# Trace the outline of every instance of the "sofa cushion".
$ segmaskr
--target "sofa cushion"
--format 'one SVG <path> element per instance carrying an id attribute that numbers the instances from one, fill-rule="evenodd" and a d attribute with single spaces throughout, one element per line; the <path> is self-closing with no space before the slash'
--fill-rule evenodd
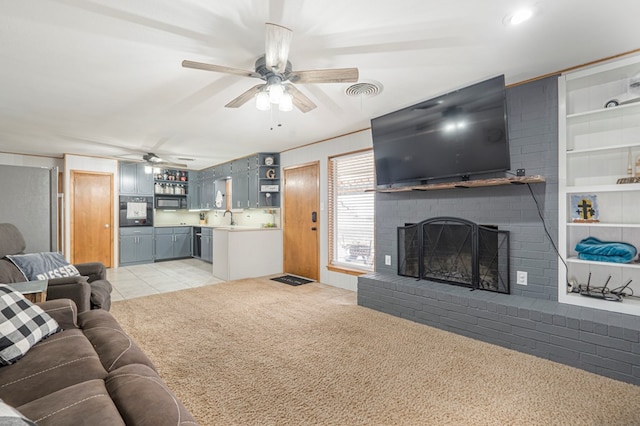
<path id="1" fill-rule="evenodd" d="M 80 329 L 62 330 L 37 344 L 19 361 L 11 365 L 0 367 L 0 399 L 15 407 L 34 400 L 63 388 L 92 379 L 104 379 L 107 375 L 94 349 Z"/>
<path id="2" fill-rule="evenodd" d="M 0 399 L 0 425 L 7 426 L 36 426 L 36 424 L 28 419 L 21 413 L 13 407 L 9 406 Z"/>
<path id="3" fill-rule="evenodd" d="M 108 426 L 116 426 L 125 424 L 107 391 L 103 380 L 90 380 L 60 390 L 18 407 L 21 413 L 32 419 L 40 426 L 77 425 Z"/>
<path id="4" fill-rule="evenodd" d="M 122 329 L 118 322 L 109 312 L 98 309 L 84 312 L 78 315 L 78 323 L 98 354 L 105 370 L 110 371 L 114 370 L 122 366 L 134 363 L 144 364 L 155 370 L 154 366 L 147 356 L 142 352 L 136 344 Z"/>
<path id="5" fill-rule="evenodd" d="M 107 389 L 127 425 L 155 426 L 197 425 L 196 421 L 160 378 L 157 373 L 147 366 L 139 364 L 130 364 L 111 372 L 105 381 Z"/>
<path id="6" fill-rule="evenodd" d="M 22 273 L 27 281 L 69 277 L 74 276 L 79 276 L 80 274 L 76 267 L 72 265 L 66 260 L 62 254 L 55 252 L 44 252 L 40 253 L 35 253 L 15 255 L 8 255 L 6 256 Z"/>
<path id="7" fill-rule="evenodd" d="M 5 365 L 11 364 L 24 356 L 30 348 L 41 340 L 59 331 L 58 323 L 40 308 L 24 298 L 24 296 L 7 285 L 0 285 L 0 364 Z"/>

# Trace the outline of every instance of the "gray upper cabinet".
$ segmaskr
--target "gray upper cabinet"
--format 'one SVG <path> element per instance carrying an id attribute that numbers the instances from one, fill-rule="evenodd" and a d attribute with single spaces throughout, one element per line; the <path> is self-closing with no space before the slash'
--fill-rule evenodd
<path id="1" fill-rule="evenodd" d="M 215 208 L 215 190 L 216 184 L 215 177 L 212 175 L 204 178 L 202 181 L 201 206 L 202 209 L 211 209 Z"/>
<path id="2" fill-rule="evenodd" d="M 202 188 L 201 172 L 195 171 L 189 171 L 189 190 L 187 194 L 187 204 L 189 209 L 201 209 L 200 204 Z"/>
<path id="3" fill-rule="evenodd" d="M 234 209 L 276 207 L 280 207 L 280 170 L 278 153 L 261 153 L 238 159 L 231 162 L 218 165 L 214 167 L 215 184 L 212 192 L 207 186 L 207 180 L 203 176 L 202 185 L 201 209 L 226 209 L 226 182 L 231 177 L 231 198 L 230 207 Z M 215 206 L 215 196 L 219 190 L 223 198 L 221 206 Z"/>
<path id="4" fill-rule="evenodd" d="M 119 176 L 120 180 L 119 185 L 121 195 L 130 195 L 153 196 L 154 192 L 154 182 L 152 173 L 145 173 L 145 163 L 137 163 L 119 162 Z"/>
<path id="5" fill-rule="evenodd" d="M 243 171 L 234 172 L 232 175 L 232 207 L 236 209 L 239 208 L 250 208 L 249 199 L 249 170 L 241 170 Z"/>

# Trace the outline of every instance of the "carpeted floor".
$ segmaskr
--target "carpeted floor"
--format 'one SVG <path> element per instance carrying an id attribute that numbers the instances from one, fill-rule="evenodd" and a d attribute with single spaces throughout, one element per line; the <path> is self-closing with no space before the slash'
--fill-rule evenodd
<path id="1" fill-rule="evenodd" d="M 640 388 L 580 370 L 411 322 L 357 306 L 354 293 L 317 283 L 294 287 L 263 279 L 238 281 L 116 302 L 111 311 L 157 366 L 161 375 L 202 425 L 633 425 L 640 424 Z"/>

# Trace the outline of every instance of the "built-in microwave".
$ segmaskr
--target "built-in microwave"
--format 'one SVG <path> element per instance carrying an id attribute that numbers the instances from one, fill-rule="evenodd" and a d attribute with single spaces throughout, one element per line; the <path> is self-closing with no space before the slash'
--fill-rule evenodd
<path id="1" fill-rule="evenodd" d="M 119 227 L 142 226 L 153 226 L 153 197 L 137 196 L 120 196 L 119 203 Z"/>
<path id="2" fill-rule="evenodd" d="M 185 196 L 178 196 L 156 195 L 155 200 L 155 209 L 187 209 L 187 201 Z"/>

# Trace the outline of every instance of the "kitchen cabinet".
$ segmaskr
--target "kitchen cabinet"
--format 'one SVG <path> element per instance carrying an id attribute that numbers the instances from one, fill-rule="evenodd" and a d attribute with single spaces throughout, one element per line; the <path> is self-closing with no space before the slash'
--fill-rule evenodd
<path id="1" fill-rule="evenodd" d="M 153 174 L 145 172 L 146 163 L 139 163 L 119 162 L 119 191 L 121 195 L 130 195 L 153 196 L 154 186 Z"/>
<path id="2" fill-rule="evenodd" d="M 211 209 L 215 208 L 215 204 L 216 182 L 213 172 L 203 178 L 202 183 L 202 190 L 200 204 L 202 209 Z"/>
<path id="3" fill-rule="evenodd" d="M 216 166 L 216 179 L 227 179 L 231 177 L 232 171 L 232 162 L 228 162 L 228 163 L 221 164 Z"/>
<path id="4" fill-rule="evenodd" d="M 187 196 L 187 205 L 189 209 L 197 210 L 201 208 L 200 206 L 202 190 L 202 186 L 201 173 L 198 171 L 189 171 L 189 190 Z"/>
<path id="5" fill-rule="evenodd" d="M 201 259 L 212 264 L 213 260 L 212 234 L 213 232 L 212 228 L 202 228 L 201 235 Z"/>
<path id="6" fill-rule="evenodd" d="M 635 297 L 623 297 L 622 303 L 607 300 L 603 297 L 584 297 L 568 288 L 567 282 L 576 282 L 585 287 L 588 281 L 592 288 L 605 286 L 611 291 L 631 281 L 624 293 L 640 295 L 640 266 L 637 262 L 619 263 L 581 259 L 575 248 L 577 243 L 588 237 L 594 237 L 602 241 L 619 241 L 637 245 L 640 240 L 640 217 L 637 213 L 640 207 L 640 102 L 624 102 L 633 96 L 640 100 L 640 93 L 634 85 L 640 85 L 640 56 L 636 55 L 563 74 L 558 79 L 559 119 L 559 225 L 558 246 L 561 257 L 566 260 L 566 268 L 559 267 L 558 301 L 565 303 L 640 316 L 640 300 Z M 614 98 L 619 103 L 612 105 Z"/>
<path id="7" fill-rule="evenodd" d="M 191 255 L 191 227 L 185 226 L 180 227 L 155 227 L 155 260 L 161 260 L 190 257 Z"/>
<path id="8" fill-rule="evenodd" d="M 153 261 L 153 243 L 154 231 L 152 227 L 129 227 L 125 228 L 121 228 L 119 233 L 120 261 L 120 265 L 124 266 L 136 264 L 149 263 Z"/>
<path id="9" fill-rule="evenodd" d="M 250 207 L 249 200 L 249 173 L 248 169 L 247 169 L 232 173 L 232 208 L 238 208 L 242 209 Z"/>

